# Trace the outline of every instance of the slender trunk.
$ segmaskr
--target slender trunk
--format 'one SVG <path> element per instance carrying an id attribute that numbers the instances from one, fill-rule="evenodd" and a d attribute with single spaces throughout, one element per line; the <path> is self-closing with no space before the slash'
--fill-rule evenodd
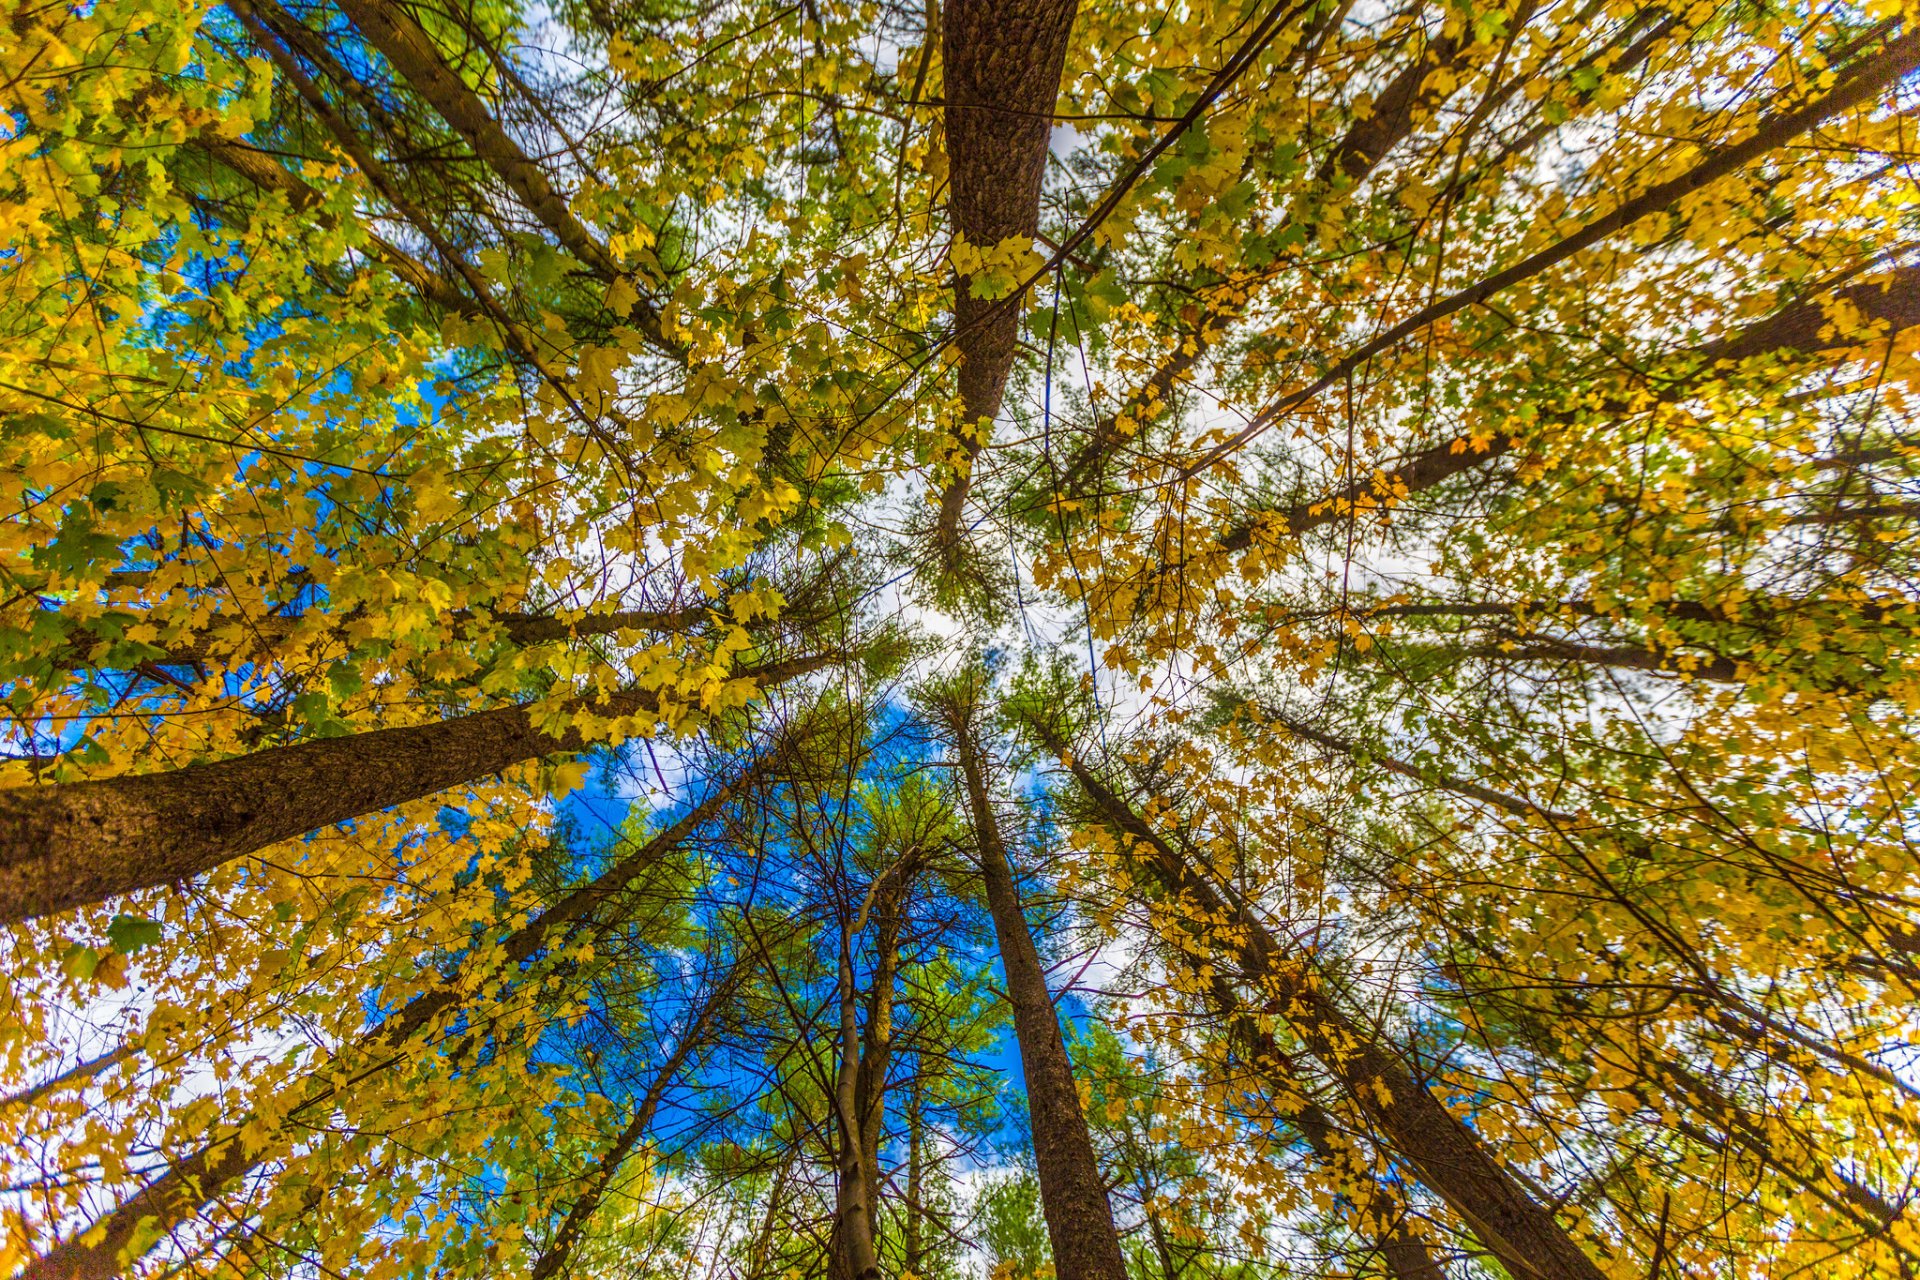
<path id="1" fill-rule="evenodd" d="M 1232 552 L 1252 547 L 1263 526 L 1295 536 L 1349 518 L 1353 512 L 1382 506 L 1381 493 L 1397 493 L 1400 501 L 1462 473 L 1483 467 L 1511 451 L 1513 440 L 1497 434 L 1484 451 L 1462 448 L 1460 440 L 1445 441 L 1410 454 L 1334 492 L 1317 495 L 1284 508 L 1257 511 L 1232 522 L 1219 537 L 1219 546 Z M 1683 398 L 1720 365 L 1776 352 L 1810 355 L 1846 348 L 1861 341 L 1855 335 L 1830 331 L 1820 296 L 1795 301 L 1772 315 L 1693 351 L 1700 374 L 1640 388 L 1661 402 Z M 1884 282 L 1855 283 L 1833 291 L 1831 297 L 1858 311 L 1864 320 L 1883 322 L 1888 326 L 1880 341 L 1889 341 L 1920 324 L 1920 267 L 1905 266 L 1893 270 Z M 1633 411 L 1623 399 L 1618 408 L 1624 417 Z"/>
<path id="2" fill-rule="evenodd" d="M 351 623 L 365 619 L 365 611 L 357 609 L 321 622 L 310 615 L 219 613 L 206 625 L 195 629 L 150 660 L 163 664 L 191 664 L 215 660 L 255 660 L 267 657 L 302 632 L 345 638 Z M 552 615 L 517 613 L 485 614 L 462 610 L 450 616 L 463 640 L 492 627 L 511 644 L 525 646 L 593 636 L 616 636 L 625 631 L 653 634 L 688 632 L 710 621 L 715 604 L 670 610 L 632 610 L 567 619 Z M 93 656 L 103 642 L 89 628 L 98 627 L 101 620 L 91 619 L 49 658 L 56 671 L 106 667 Z M 104 616 L 107 622 L 124 625 L 135 620 L 135 615 L 116 610 Z"/>
<path id="3" fill-rule="evenodd" d="M 899 957 L 899 939 L 903 924 L 898 898 L 892 896 L 877 913 L 876 962 L 869 998 L 856 1083 L 856 1096 L 861 1132 L 863 1162 L 869 1181 L 867 1207 L 868 1235 L 877 1242 L 880 1184 L 879 1150 L 885 1124 L 887 1079 L 891 1066 L 893 1038 L 893 1008 Z"/>
<path id="4" fill-rule="evenodd" d="M 749 1253 L 749 1260 L 746 1280 L 761 1280 L 766 1274 L 771 1258 L 774 1235 L 774 1226 L 778 1217 L 780 1202 L 791 1161 L 791 1152 L 776 1167 L 769 1189 L 767 1205 L 760 1227 Z"/>
<path id="5" fill-rule="evenodd" d="M 586 1225 L 639 1140 L 648 1133 L 663 1097 L 705 1035 L 705 1030 L 726 999 L 730 998 L 744 972 L 743 966 L 727 976 L 705 1000 L 679 1038 L 671 1054 L 657 1072 L 631 1118 L 590 1172 L 585 1188 L 571 1206 L 564 1221 L 531 1267 L 530 1280 L 549 1280 L 565 1267 Z"/>
<path id="6" fill-rule="evenodd" d="M 1446 1201 L 1515 1278 L 1602 1280 L 1602 1271 L 1541 1203 L 1491 1155 L 1479 1137 L 1427 1091 L 1401 1060 L 1334 1003 L 1307 964 L 1276 940 L 1242 899 L 1193 867 L 1077 758 L 1069 756 L 1069 768 L 1104 820 L 1134 840 L 1167 890 L 1191 902 L 1205 918 L 1230 923 L 1236 934 L 1230 945 L 1241 968 L 1259 982 L 1270 998 L 1266 1012 L 1287 1017 L 1297 1035 L 1355 1105 L 1414 1166 L 1423 1181 Z"/>
<path id="7" fill-rule="evenodd" d="M 192 878 L 272 844 L 484 778 L 526 761 L 585 749 L 589 744 L 575 729 L 549 735 L 523 707 L 511 706 L 430 723 L 309 741 L 173 771 L 0 790 L 0 925 Z M 625 693 L 598 704 L 580 703 L 582 713 L 643 717 L 657 711 L 659 699 L 652 693 Z M 817 655 L 740 673 L 768 686 L 828 665 L 833 660 Z"/>
<path id="8" fill-rule="evenodd" d="M 138 1044 L 129 1042 L 120 1045 L 94 1058 L 82 1061 L 37 1085 L 30 1086 L 0 1099 L 0 1111 L 33 1103 L 50 1094 L 77 1084 L 84 1084 L 116 1065 L 137 1055 L 142 1050 Z"/>
<path id="9" fill-rule="evenodd" d="M 291 1106 L 266 1133 L 250 1132 L 248 1119 L 164 1172 L 84 1232 L 78 1233 L 28 1263 L 14 1280 L 113 1280 L 136 1261 L 145 1249 L 136 1249 L 123 1266 L 118 1256 L 139 1235 L 151 1249 L 255 1169 L 279 1157 L 285 1146 L 278 1136 L 316 1111 L 334 1105 L 350 1085 L 387 1073 L 406 1060 L 404 1045 L 442 1015 L 456 1010 L 484 976 L 524 964 L 544 948 L 562 946 L 578 934 L 593 910 L 674 849 L 724 805 L 750 777 L 756 776 L 785 753 L 776 748 L 635 852 L 510 935 L 496 948 L 477 948 L 476 961 L 361 1034 L 352 1048 L 365 1057 L 363 1068 L 341 1079 L 331 1068 L 315 1073 L 303 1100 Z"/>
<path id="10" fill-rule="evenodd" d="M 906 1199 L 902 1234 L 903 1250 L 902 1269 L 904 1273 L 918 1277 L 923 1275 L 921 1219 L 922 1215 L 921 1198 L 923 1194 L 923 1097 L 924 1085 L 920 1072 L 916 1070 L 909 1086 L 906 1117 L 908 1150 Z"/>
<path id="11" fill-rule="evenodd" d="M 1747 138 L 1707 152 L 1691 169 L 1650 187 L 1553 244 L 1473 284 L 1434 301 L 1346 354 L 1307 386 L 1278 398 L 1255 414 L 1248 425 L 1183 469 L 1185 477 L 1197 476 L 1242 447 L 1278 421 L 1334 387 L 1373 358 L 1456 313 L 1479 306 L 1509 288 L 1540 275 L 1639 222 L 1660 213 L 1807 133 L 1829 118 L 1873 101 L 1920 64 L 1920 30 L 1898 33 L 1881 50 L 1846 70 L 1845 76 L 1822 97 L 1798 107 L 1764 117 Z"/>
<path id="12" fill-rule="evenodd" d="M 870 901 L 876 922 L 875 963 L 867 998 L 865 1026 L 856 1033 L 857 1011 L 852 960 L 855 934 L 865 927 L 866 907 L 843 935 L 840 972 L 841 1054 L 835 1085 L 841 1150 L 836 1191 L 836 1215 L 830 1243 L 830 1265 L 836 1274 L 860 1280 L 878 1276 L 879 1149 L 885 1120 L 885 1092 L 892 1051 L 892 1014 L 905 900 L 918 867 L 919 850 L 908 850 L 874 885 Z"/>
<path id="13" fill-rule="evenodd" d="M 1400 1191 L 1375 1177 L 1369 1167 L 1333 1142 L 1334 1123 L 1324 1110 L 1305 1095 L 1290 1058 L 1238 999 L 1224 979 L 1214 974 L 1211 983 L 1216 1007 L 1227 1016 L 1230 1032 L 1246 1044 L 1248 1065 L 1268 1080 L 1277 1103 L 1292 1112 L 1288 1118 L 1305 1139 L 1314 1156 L 1354 1187 L 1351 1203 L 1359 1230 L 1372 1236 L 1372 1243 L 1395 1280 L 1445 1280 L 1445 1273 L 1421 1239 L 1406 1227 L 1407 1205 Z M 1301 1099 L 1297 1108 L 1287 1105 L 1295 1098 Z"/>
<path id="14" fill-rule="evenodd" d="M 1008 857 L 992 810 L 980 753 L 965 717 L 956 717 L 953 727 L 980 856 L 984 886 L 996 934 L 1024 1072 L 1043 1211 L 1059 1280 L 1125 1280 L 1126 1272 L 1104 1180 L 1099 1169 L 1045 975 L 1018 898 Z"/>
<path id="15" fill-rule="evenodd" d="M 854 924 L 850 921 L 842 930 L 838 978 L 840 1059 L 835 1082 L 836 1133 L 838 1148 L 835 1214 L 829 1249 L 829 1275 L 850 1280 L 878 1280 L 879 1270 L 868 1208 L 872 1195 L 871 1169 L 866 1162 L 861 1122 L 858 1082 L 861 1052 L 853 961 Z"/>

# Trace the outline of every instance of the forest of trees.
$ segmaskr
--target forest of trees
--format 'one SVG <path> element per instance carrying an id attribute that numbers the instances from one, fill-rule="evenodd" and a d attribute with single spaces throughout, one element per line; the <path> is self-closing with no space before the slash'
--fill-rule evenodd
<path id="1" fill-rule="evenodd" d="M 1920 684 L 1920 106 L 1920 6 L 1887 0 L 12 0 L 0 46 L 0 1278 L 527 1280 L 1663 1280 L 1920 1276 Z"/>

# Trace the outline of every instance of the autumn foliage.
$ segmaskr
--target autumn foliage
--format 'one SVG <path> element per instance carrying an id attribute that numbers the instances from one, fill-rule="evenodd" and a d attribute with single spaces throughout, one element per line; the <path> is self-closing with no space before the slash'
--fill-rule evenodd
<path id="1" fill-rule="evenodd" d="M 1016 1277 L 1037 1280 L 1893 1277 L 1920 1274 L 1920 664 L 1920 11 L 1908 0 L 1806 4 L 1423 0 L 799 0 L 15 2 L 0 38 L 0 1273 L 35 1280 L 129 1277 Z"/>

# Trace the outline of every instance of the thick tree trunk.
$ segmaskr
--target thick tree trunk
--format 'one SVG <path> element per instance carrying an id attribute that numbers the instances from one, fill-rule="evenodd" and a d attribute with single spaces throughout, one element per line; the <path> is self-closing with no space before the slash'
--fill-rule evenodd
<path id="1" fill-rule="evenodd" d="M 1286 1017 L 1296 1034 L 1354 1104 L 1518 1280 L 1602 1280 L 1602 1272 L 1545 1207 L 1487 1151 L 1480 1138 L 1417 1082 L 1405 1064 L 1333 1002 L 1308 966 L 1275 939 L 1243 900 L 1192 866 L 1078 759 L 1068 754 L 1069 768 L 1102 819 L 1137 843 L 1153 874 L 1170 892 L 1189 901 L 1205 918 L 1230 923 L 1236 934 L 1230 945 L 1240 966 L 1271 996 L 1267 1012 Z"/>
<path id="2" fill-rule="evenodd" d="M 284 1147 L 276 1135 L 333 1104 L 347 1087 L 390 1070 L 406 1059 L 402 1046 L 441 1015 L 459 1007 L 474 975 L 463 970 L 408 1002 L 400 1010 L 364 1032 L 342 1058 L 363 1054 L 365 1066 L 342 1079 L 331 1067 L 316 1074 L 304 1100 L 291 1106 L 269 1134 L 246 1134 L 248 1121 L 233 1125 L 229 1133 L 171 1167 L 83 1233 L 76 1234 L 27 1264 L 14 1280 L 115 1280 L 144 1252 L 120 1262 L 119 1255 L 139 1235 L 153 1247 L 194 1217 L 253 1171 L 279 1157 Z M 512 934 L 494 950 L 475 952 L 489 972 L 513 970 L 547 948 L 566 944 L 588 920 L 592 911 L 673 850 L 731 799 L 743 784 L 785 755 L 778 749 L 762 755 L 746 772 L 714 792 L 666 830 Z"/>
<path id="3" fill-rule="evenodd" d="M 944 119 L 950 178 L 949 206 L 954 231 L 974 246 L 989 250 L 1010 237 L 1031 242 L 1038 230 L 1039 197 L 1047 159 L 1052 120 L 1076 5 L 1074 0 L 952 0 L 941 24 L 945 87 Z M 943 492 L 936 535 L 943 549 L 957 546 L 972 463 L 980 450 L 980 435 L 1000 410 L 1014 355 L 1023 309 L 1017 296 L 987 301 L 972 296 L 970 278 L 955 280 L 955 343 L 960 355 L 960 388 L 964 420 L 955 436 L 961 457 L 959 472 Z"/>
<path id="4" fill-rule="evenodd" d="M 272 844 L 484 778 L 526 761 L 584 749 L 588 744 L 575 730 L 552 736 L 539 730 L 524 708 L 517 705 L 422 725 L 309 741 L 167 772 L 0 790 L 0 925 L 104 900 L 120 894 L 184 881 Z M 659 705 L 653 694 L 630 692 L 598 705 L 581 703 L 583 713 L 645 716 Z M 740 673 L 770 685 L 828 665 L 832 659 L 814 656 Z"/>
<path id="5" fill-rule="evenodd" d="M 1026 1083 L 1043 1211 L 1059 1280 L 1126 1280 L 1126 1270 L 1106 1190 L 1096 1159 L 1043 967 L 1024 916 L 986 784 L 985 768 L 970 722 L 955 716 L 954 736 L 970 807 L 988 903 L 995 930 Z"/>

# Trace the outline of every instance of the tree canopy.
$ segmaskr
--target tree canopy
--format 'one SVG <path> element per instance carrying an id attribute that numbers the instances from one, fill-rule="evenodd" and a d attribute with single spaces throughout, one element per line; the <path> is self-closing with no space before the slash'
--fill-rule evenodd
<path id="1" fill-rule="evenodd" d="M 1911 0 L 1490 0 L 795 0 L 233 0 L 14 2 L 0 53 L 0 1270 L 24 1280 L 402 1277 L 1593 1280 L 1920 1275 L 1920 734 L 1920 293 L 1920 11 Z"/>

